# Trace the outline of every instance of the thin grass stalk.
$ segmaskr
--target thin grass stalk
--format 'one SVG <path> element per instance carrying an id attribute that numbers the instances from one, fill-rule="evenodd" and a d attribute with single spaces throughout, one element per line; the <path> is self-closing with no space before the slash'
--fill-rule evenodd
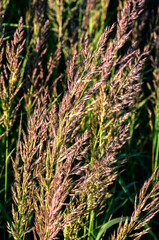
<path id="1" fill-rule="evenodd" d="M 5 139 L 6 137 L 5 142 L 6 140 L 5 151 L 5 185 L 4 200 L 4 206 L 6 210 L 7 208 L 7 198 L 8 182 L 8 159 L 9 161 L 8 157 L 9 159 L 8 153 L 9 151 L 8 150 L 9 130 L 8 125 L 6 125 L 6 134 Z M 4 231 L 4 240 L 8 239 L 7 238 L 7 231 L 6 222 L 5 220 Z"/>
<path id="2" fill-rule="evenodd" d="M 79 10 L 78 23 L 80 27 L 82 24 L 82 8 L 80 4 L 79 6 Z M 82 31 L 81 28 L 78 28 L 78 49 L 80 49 L 81 48 L 80 43 L 80 41 L 79 41 L 81 38 Z"/>
<path id="3" fill-rule="evenodd" d="M 95 225 L 94 227 L 95 217 L 95 210 L 92 210 L 90 214 L 89 223 L 88 231 L 88 235 L 87 240 L 91 240 L 95 239 L 91 237 L 93 236 L 91 235 L 94 230 Z"/>
<path id="4" fill-rule="evenodd" d="M 154 67 L 154 74 L 153 72 L 154 78 L 154 85 L 156 93 L 156 97 L 155 102 L 156 102 L 155 111 L 155 115 L 154 132 L 153 140 L 152 157 L 152 171 L 156 171 L 155 170 L 159 165 L 159 159 L 158 161 L 159 155 L 159 55 L 158 57 L 159 49 L 159 45 L 157 43 L 159 40 L 159 35 L 158 37 L 156 33 L 155 41 L 156 45 L 156 59 L 152 59 Z"/>
<path id="5" fill-rule="evenodd" d="M 155 109 L 156 109 L 155 114 L 155 125 L 154 130 L 153 145 L 153 151 L 152 166 L 152 171 L 154 171 L 158 166 L 159 149 L 159 103 L 158 105 L 159 100 L 157 98 L 157 103 Z"/>
<path id="6" fill-rule="evenodd" d="M 102 155 L 104 152 L 103 146 L 104 140 L 102 135 L 104 132 L 103 128 L 105 112 L 104 101 L 105 103 L 106 98 L 103 86 L 103 84 L 99 90 L 99 95 L 98 99 L 99 103 L 98 103 L 97 101 L 97 106 L 99 105 L 99 113 L 98 118 L 99 116 L 97 123 L 98 121 L 97 125 L 99 125 L 99 129 L 94 137 L 94 143 L 92 147 L 92 152 L 91 156 L 90 165 L 92 167 L 94 163 L 95 158 L 94 155 L 95 152 L 97 147 L 97 143 L 99 145 L 98 150 L 98 156 L 102 156 Z M 93 209 L 90 213 L 89 219 L 88 234 L 87 240 L 93 240 L 92 234 L 94 231 L 96 219 L 96 211 L 94 210 Z M 97 108 L 97 112 L 98 110 L 98 106 Z M 86 234 L 86 229 L 85 232 Z"/>
<path id="7" fill-rule="evenodd" d="M 7 124 L 6 126 L 6 144 L 5 149 L 6 147 L 5 152 L 5 191 L 4 198 L 5 206 L 7 206 L 7 194 L 8 182 L 7 184 L 8 178 L 8 159 L 9 161 L 8 156 L 8 140 L 9 136 L 8 129 L 9 131 L 8 126 Z"/>

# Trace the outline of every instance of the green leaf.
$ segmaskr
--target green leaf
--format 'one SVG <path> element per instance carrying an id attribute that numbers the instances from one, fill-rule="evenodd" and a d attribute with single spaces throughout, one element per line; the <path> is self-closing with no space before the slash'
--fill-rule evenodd
<path id="1" fill-rule="evenodd" d="M 121 220 L 120 216 L 119 218 L 117 218 L 113 219 L 106 223 L 102 225 L 100 229 L 96 238 L 96 240 L 100 240 L 100 239 L 105 231 L 114 225 L 120 222 Z M 122 221 L 124 221 L 129 217 L 123 217 Z"/>

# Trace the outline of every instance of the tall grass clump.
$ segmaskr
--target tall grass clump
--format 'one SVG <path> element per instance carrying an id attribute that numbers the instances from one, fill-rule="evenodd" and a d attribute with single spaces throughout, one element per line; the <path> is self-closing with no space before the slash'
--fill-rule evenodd
<path id="1" fill-rule="evenodd" d="M 132 28 L 143 10 L 144 0 L 134 0 L 124 1 L 122 10 L 120 9 L 117 15 L 117 22 L 110 27 L 105 27 L 109 0 L 103 11 L 101 7 L 106 1 L 98 1 L 97 8 L 102 13 L 93 15 L 96 1 L 83 1 L 30 1 L 26 17 L 27 25 L 23 24 L 24 19 L 20 18 L 19 23 L 12 39 L 3 44 L 5 31 L 3 29 L 0 41 L 1 51 L 0 99 L 1 115 L 1 137 L 4 151 L 3 156 L 5 169 L 4 180 L 4 202 L 3 213 L 5 217 L 3 221 L 4 239 L 35 239 L 48 240 L 60 238 L 65 240 L 82 239 L 88 240 L 101 239 L 125 239 L 131 237 L 137 240 L 147 233 L 154 237 L 154 233 L 150 229 L 150 223 L 159 210 L 159 173 L 156 165 L 152 175 L 143 185 L 141 189 L 131 196 L 127 187 L 122 179 L 123 169 L 129 157 L 120 157 L 121 150 L 129 138 L 130 120 L 136 109 L 138 97 L 142 87 L 141 72 L 148 52 L 146 48 L 142 52 L 133 45 L 128 47 L 132 34 Z M 128 195 L 131 202 L 130 211 L 126 214 L 119 210 L 128 201 L 124 199 L 116 211 L 114 208 L 125 191 Z M 8 201 L 8 163 L 12 163 L 12 172 L 14 179 L 11 187 L 12 195 Z M 77 27 L 74 36 L 66 29 L 71 26 L 71 18 L 78 15 Z M 49 48 L 49 34 L 54 37 L 55 46 Z M 24 26 L 29 26 L 32 20 L 32 32 L 25 32 Z M 10 137 L 16 135 L 13 149 L 9 146 L 11 142 Z M 116 196 L 119 186 L 122 185 L 122 191 Z M 98 19 L 97 32 L 93 29 L 95 24 Z M 12 214 L 6 214 L 7 209 L 11 209 L 12 204 Z M 88 31 L 82 31 L 88 24 Z M 51 54 L 48 49 L 55 50 Z M 85 6 L 86 12 L 81 11 Z M 82 24 L 80 30 L 78 25 Z M 8 237 L 6 230 L 7 225 Z"/>

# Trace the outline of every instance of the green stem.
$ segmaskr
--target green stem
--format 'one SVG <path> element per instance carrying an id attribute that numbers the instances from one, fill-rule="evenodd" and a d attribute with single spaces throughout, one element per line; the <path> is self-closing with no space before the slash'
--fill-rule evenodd
<path id="1" fill-rule="evenodd" d="M 6 132 L 7 130 L 6 135 L 6 149 L 5 164 L 5 197 L 4 195 L 5 207 L 7 204 L 7 190 L 8 178 L 7 174 L 8 170 L 8 126 L 6 126 Z"/>
<path id="2" fill-rule="evenodd" d="M 94 224 L 95 212 L 93 209 L 90 214 L 89 228 L 88 231 L 88 236 L 87 240 L 93 240 L 92 235 L 91 235 L 94 229 Z"/>
<path id="3" fill-rule="evenodd" d="M 6 127 L 6 132 L 7 130 L 6 135 L 6 147 L 5 162 L 5 188 L 4 201 L 5 211 L 7 207 L 7 188 L 8 182 L 7 184 L 8 178 L 7 174 L 8 172 L 8 124 Z M 4 240 L 6 240 L 7 233 L 6 224 L 4 226 Z"/>
<path id="4" fill-rule="evenodd" d="M 157 99 L 156 109 L 155 120 L 154 134 L 153 143 L 153 152 L 152 167 L 152 171 L 153 171 L 158 167 L 158 163 L 159 149 L 159 101 L 158 103 L 159 96 Z"/>

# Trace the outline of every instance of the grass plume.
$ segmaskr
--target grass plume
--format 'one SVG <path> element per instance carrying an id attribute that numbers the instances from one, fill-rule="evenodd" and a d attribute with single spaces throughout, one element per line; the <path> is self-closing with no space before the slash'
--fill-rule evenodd
<path id="1" fill-rule="evenodd" d="M 152 176 L 143 185 L 139 193 L 135 192 L 136 197 L 130 195 L 128 185 L 121 180 L 123 166 L 129 161 L 128 157 L 119 159 L 122 150 L 130 137 L 131 116 L 136 113 L 137 99 L 142 88 L 141 73 L 146 57 L 149 53 L 145 47 L 142 52 L 130 40 L 133 35 L 132 29 L 143 10 L 144 0 L 132 0 L 120 2 L 117 15 L 117 21 L 109 27 L 104 23 L 109 15 L 110 1 L 60 1 L 29 1 L 25 20 L 21 18 L 13 36 L 13 40 L 8 40 L 4 48 L 5 30 L 1 30 L 2 34 L 0 40 L 0 63 L 1 71 L 0 78 L 1 136 L 2 144 L 5 151 L 4 209 L 9 208 L 7 193 L 8 189 L 8 159 L 12 160 L 12 172 L 14 176 L 14 181 L 12 185 L 12 221 L 8 221 L 8 232 L 13 239 L 35 239 L 48 240 L 60 238 L 65 240 L 82 239 L 92 240 L 102 238 L 102 234 L 107 239 L 125 239 L 130 236 L 137 240 L 149 231 L 150 222 L 158 212 L 158 172 L 156 163 Z M 113 212 L 111 208 L 118 200 L 117 193 L 119 183 L 128 196 L 122 205 L 129 199 L 134 205 L 134 210 L 131 215 L 113 219 Z M 9 137 L 14 135 L 19 137 L 12 143 Z M 53 38 L 54 46 L 49 46 L 50 37 Z M 74 33 L 70 33 L 73 25 L 76 25 Z M 99 231 L 102 218 L 104 228 Z M 117 230 L 112 223 L 119 223 Z M 22 21 L 26 21 L 26 32 Z M 21 124 L 15 126 L 19 119 Z M 108 225 L 114 227 L 109 229 Z M 6 240 L 6 233 L 3 238 Z"/>

